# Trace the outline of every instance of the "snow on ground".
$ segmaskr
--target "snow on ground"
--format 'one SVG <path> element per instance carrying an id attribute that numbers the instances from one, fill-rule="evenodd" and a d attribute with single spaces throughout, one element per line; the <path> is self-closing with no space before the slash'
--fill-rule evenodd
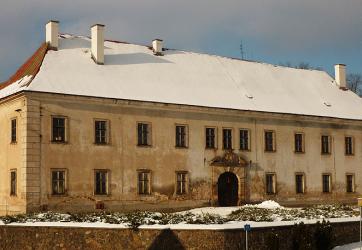
<path id="1" fill-rule="evenodd" d="M 333 248 L 333 250 L 358 250 L 362 249 L 362 244 L 360 242 L 356 242 L 354 243 L 353 243 L 341 246 L 336 246 L 338 247 Z"/>

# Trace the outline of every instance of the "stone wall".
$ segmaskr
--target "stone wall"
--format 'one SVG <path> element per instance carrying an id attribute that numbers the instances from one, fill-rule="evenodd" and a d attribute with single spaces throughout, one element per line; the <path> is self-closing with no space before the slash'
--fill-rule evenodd
<path id="1" fill-rule="evenodd" d="M 0 226 L 0 249 L 176 249 L 245 249 L 245 235 L 243 229 L 232 230 L 147 230 L 87 228 L 63 227 Z M 249 249 L 270 249 L 265 243 L 271 231 L 279 235 L 279 249 L 291 249 L 291 226 L 280 226 L 282 227 L 262 228 L 253 229 L 249 234 Z M 344 223 L 333 223 L 332 225 L 335 236 L 335 245 L 339 245 L 359 241 L 359 222 L 346 222 Z M 309 225 L 309 227 L 315 227 L 315 225 Z"/>

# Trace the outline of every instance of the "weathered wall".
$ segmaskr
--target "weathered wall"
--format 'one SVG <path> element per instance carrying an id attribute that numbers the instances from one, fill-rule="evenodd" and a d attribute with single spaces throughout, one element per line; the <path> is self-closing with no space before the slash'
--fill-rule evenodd
<path id="1" fill-rule="evenodd" d="M 0 249 L 110 249 L 177 249 L 245 249 L 245 230 L 145 230 L 117 229 L 85 228 L 49 227 L 13 226 L 0 226 Z M 276 241 L 280 249 L 292 249 L 292 241 L 291 226 L 280 226 L 282 227 L 255 228 L 248 234 L 249 250 L 257 250 L 270 249 L 269 242 L 270 233 L 272 232 L 278 235 L 279 239 Z M 332 223 L 332 231 L 335 236 L 333 243 L 334 246 L 359 241 L 359 222 L 349 222 L 347 223 Z M 313 231 L 314 225 L 308 225 Z"/>

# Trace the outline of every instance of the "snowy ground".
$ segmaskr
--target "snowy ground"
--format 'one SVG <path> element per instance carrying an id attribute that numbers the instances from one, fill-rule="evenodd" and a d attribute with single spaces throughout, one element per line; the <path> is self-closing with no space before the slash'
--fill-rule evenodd
<path id="1" fill-rule="evenodd" d="M 333 248 L 333 250 L 358 250 L 362 249 L 362 244 L 361 246 L 360 242 L 357 242 L 353 243 L 341 246 L 336 246 L 338 247 Z"/>
<path id="2" fill-rule="evenodd" d="M 250 224 L 252 228 L 259 227 L 265 227 L 291 225 L 302 221 L 307 224 L 315 223 L 324 219 L 331 222 L 354 221 L 359 221 L 359 214 L 358 209 L 350 206 L 332 205 L 323 205 L 310 208 L 285 208 L 273 201 L 265 201 L 256 205 L 248 205 L 237 207 L 210 207 L 200 208 L 174 213 L 141 212 L 127 213 L 104 213 L 82 214 L 62 214 L 49 212 L 36 214 L 0 217 L 0 225 L 6 224 L 12 226 L 22 225 L 23 226 L 56 226 L 79 227 L 121 228 L 137 227 L 147 229 L 205 229 L 210 230 L 243 228 L 245 224 Z"/>

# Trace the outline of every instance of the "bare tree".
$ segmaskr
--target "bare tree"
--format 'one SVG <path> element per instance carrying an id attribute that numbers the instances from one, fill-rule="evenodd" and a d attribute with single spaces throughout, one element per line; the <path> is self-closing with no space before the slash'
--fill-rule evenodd
<path id="1" fill-rule="evenodd" d="M 360 90 L 362 86 L 362 76 L 361 74 L 351 73 L 347 75 L 347 85 L 349 89 L 359 95 L 361 94 L 361 90 Z"/>

